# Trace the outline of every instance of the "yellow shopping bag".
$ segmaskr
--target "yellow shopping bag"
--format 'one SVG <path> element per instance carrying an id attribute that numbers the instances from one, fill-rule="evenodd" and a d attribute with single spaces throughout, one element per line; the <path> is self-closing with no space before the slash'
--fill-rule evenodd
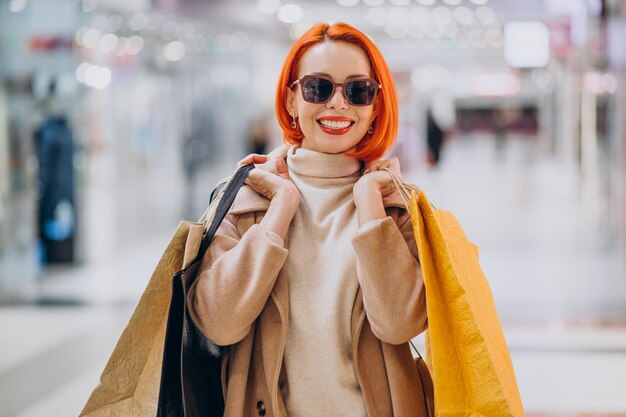
<path id="1" fill-rule="evenodd" d="M 411 216 L 425 285 L 429 327 L 427 333 L 427 360 L 433 377 L 436 416 L 455 416 L 492 417 L 525 416 L 508 348 L 504 338 L 491 290 L 479 264 L 478 257 L 478 247 L 468 240 L 456 219 L 450 212 L 433 208 L 422 191 L 407 185 L 402 186 L 394 175 L 389 171 L 405 200 Z"/>

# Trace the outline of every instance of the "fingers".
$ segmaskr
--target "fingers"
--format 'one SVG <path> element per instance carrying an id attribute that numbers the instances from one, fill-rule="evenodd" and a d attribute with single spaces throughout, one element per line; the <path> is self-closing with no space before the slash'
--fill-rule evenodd
<path id="1" fill-rule="evenodd" d="M 272 200 L 278 191 L 285 186 L 288 182 L 284 179 L 264 169 L 254 168 L 256 169 L 251 170 L 247 178 L 245 183 L 257 192 L 270 200 Z"/>
<path id="2" fill-rule="evenodd" d="M 281 159 L 269 159 L 264 163 L 255 166 L 258 168 L 269 172 L 284 178 L 289 178 L 288 169 L 285 160 Z"/>
<path id="3" fill-rule="evenodd" d="M 398 158 L 394 157 L 387 160 L 379 160 L 368 162 L 365 166 L 364 175 L 370 173 L 377 171 L 383 170 L 383 169 L 387 168 L 393 171 L 400 180 L 402 179 L 401 174 L 400 168 L 400 164 Z"/>
<path id="4" fill-rule="evenodd" d="M 254 154 L 250 154 L 238 162 L 238 166 L 240 166 L 247 165 L 252 163 L 256 164 L 260 164 L 264 163 L 268 160 L 268 156 L 264 155 Z"/>
<path id="5" fill-rule="evenodd" d="M 287 165 L 284 159 L 280 158 L 282 159 L 279 159 L 275 160 L 275 166 L 277 175 L 278 175 L 283 178 L 289 179 L 290 178 Z"/>
<path id="6" fill-rule="evenodd" d="M 270 200 L 274 194 L 271 192 L 272 188 L 271 176 L 275 176 L 270 173 L 262 169 L 255 168 L 251 170 L 248 176 L 245 181 L 245 184 L 249 186 L 260 194 L 264 196 Z"/>
<path id="7" fill-rule="evenodd" d="M 364 174 L 377 171 L 382 163 L 385 161 L 383 160 L 377 160 L 375 161 L 365 162 L 365 167 Z"/>

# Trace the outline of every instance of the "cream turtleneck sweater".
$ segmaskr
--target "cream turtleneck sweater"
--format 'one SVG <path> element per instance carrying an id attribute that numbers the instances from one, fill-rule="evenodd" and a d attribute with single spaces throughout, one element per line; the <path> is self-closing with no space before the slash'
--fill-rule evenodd
<path id="1" fill-rule="evenodd" d="M 355 374 L 352 358 L 351 315 L 358 288 L 355 253 L 351 241 L 352 236 L 358 231 L 358 219 L 353 197 L 353 186 L 360 177 L 361 161 L 341 154 L 326 154 L 293 146 L 289 151 L 287 161 L 290 177 L 301 193 L 300 206 L 290 226 L 288 238 L 289 254 L 284 267 L 288 280 L 290 303 L 290 319 L 284 357 L 284 375 L 287 381 L 282 381 L 281 388 L 289 417 L 331 416 L 367 417 L 360 387 Z"/>

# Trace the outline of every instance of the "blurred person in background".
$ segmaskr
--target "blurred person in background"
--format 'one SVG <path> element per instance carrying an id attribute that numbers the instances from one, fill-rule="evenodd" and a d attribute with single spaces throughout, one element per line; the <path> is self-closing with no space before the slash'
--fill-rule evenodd
<path id="1" fill-rule="evenodd" d="M 62 100 L 57 97 L 57 85 L 55 79 L 49 84 L 48 95 L 41 103 L 43 120 L 34 133 L 37 153 L 38 167 L 38 228 L 40 245 L 40 260 L 42 264 L 63 263 L 70 263 L 74 261 L 74 239 L 76 232 L 74 153 L 74 134 L 67 117 L 66 111 L 63 107 Z"/>
<path id="2" fill-rule="evenodd" d="M 270 142 L 270 132 L 267 123 L 267 117 L 264 115 L 251 122 L 250 126 L 248 140 L 248 150 L 250 154 L 256 154 L 263 155 L 268 153 L 268 146 Z"/>
<path id="3" fill-rule="evenodd" d="M 441 157 L 441 151 L 445 138 L 445 132 L 436 120 L 431 110 L 429 110 L 427 114 L 427 146 L 428 150 L 427 157 L 428 164 L 432 167 L 437 167 Z"/>
<path id="4" fill-rule="evenodd" d="M 495 140 L 495 148 L 498 153 L 500 153 L 503 151 L 506 140 L 506 131 L 508 124 L 508 117 L 505 109 L 501 107 L 496 107 L 498 108 L 493 109 L 492 114 L 493 125 Z"/>
<path id="5" fill-rule="evenodd" d="M 186 196 L 185 201 L 187 202 L 185 209 L 186 216 L 192 216 L 195 209 L 194 198 L 198 175 L 209 166 L 216 153 L 216 142 L 215 137 L 216 133 L 215 122 L 211 116 L 211 112 L 206 112 L 207 103 L 197 103 L 193 108 L 187 130 L 182 145 L 182 163 L 185 175 Z"/>
<path id="6" fill-rule="evenodd" d="M 382 160 L 396 140 L 398 125 L 398 99 L 391 72 L 378 49 L 367 36 L 345 23 L 317 24 L 296 41 L 286 58 L 279 80 L 276 97 L 276 113 L 286 144 L 269 156 L 251 155 L 241 163 L 256 163 L 204 257 L 200 272 L 188 295 L 190 315 L 207 337 L 225 349 L 221 368 L 226 417 L 336 415 L 347 417 L 423 416 L 424 411 L 418 402 L 418 377 L 408 342 L 427 328 L 425 293 L 410 217 L 388 173 L 381 169 L 388 168 L 401 178 L 398 159 Z"/>

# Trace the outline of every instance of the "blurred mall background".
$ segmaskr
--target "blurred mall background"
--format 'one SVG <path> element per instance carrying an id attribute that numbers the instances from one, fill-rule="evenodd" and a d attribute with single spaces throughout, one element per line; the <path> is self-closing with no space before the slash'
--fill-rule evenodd
<path id="1" fill-rule="evenodd" d="M 282 141 L 272 110 L 277 77 L 290 43 L 317 21 L 345 21 L 363 30 L 377 43 L 391 66 L 399 92 L 401 128 L 394 154 L 400 158 L 406 178 L 424 189 L 436 206 L 454 211 L 471 239 L 481 247 L 481 262 L 492 287 L 512 356 L 528 416 L 626 416 L 626 35 L 626 3 L 615 0 L 0 0 L 0 417 L 76 417 L 91 392 L 158 259 L 180 219 L 196 219 L 203 212 L 214 183 L 234 170 L 236 161 L 253 150 L 271 149 Z"/>

